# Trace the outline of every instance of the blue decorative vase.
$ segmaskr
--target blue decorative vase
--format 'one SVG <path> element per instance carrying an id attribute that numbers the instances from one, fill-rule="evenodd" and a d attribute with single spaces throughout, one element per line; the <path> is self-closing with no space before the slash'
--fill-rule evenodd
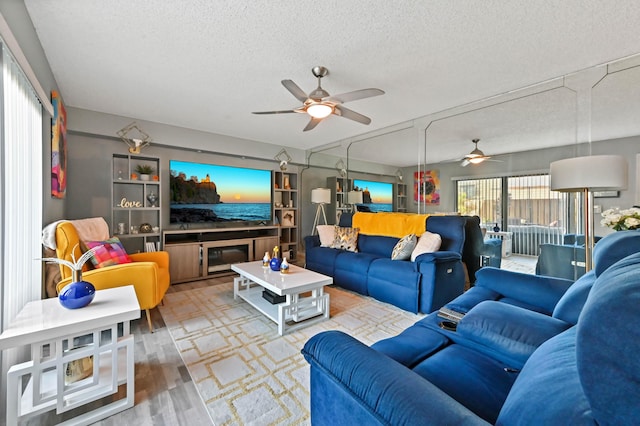
<path id="1" fill-rule="evenodd" d="M 494 232 L 500 232 L 500 226 L 499 228 L 498 223 L 496 223 L 493 229 Z"/>
<path id="2" fill-rule="evenodd" d="M 279 258 L 275 257 L 274 257 L 270 260 L 269 265 L 272 271 L 279 271 L 280 269 L 281 261 Z"/>
<path id="3" fill-rule="evenodd" d="M 76 309 L 84 307 L 91 303 L 95 295 L 95 288 L 91 283 L 84 281 L 75 281 L 63 287 L 58 296 L 59 301 L 62 306 L 68 309 Z"/>

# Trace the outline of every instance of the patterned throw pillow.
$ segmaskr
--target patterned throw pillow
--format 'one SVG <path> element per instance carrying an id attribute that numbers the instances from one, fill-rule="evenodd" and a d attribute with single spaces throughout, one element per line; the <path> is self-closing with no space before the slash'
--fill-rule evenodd
<path id="1" fill-rule="evenodd" d="M 335 225 L 317 225 L 317 229 L 318 233 L 320 239 L 321 247 L 331 247 L 335 238 Z"/>
<path id="2" fill-rule="evenodd" d="M 422 254 L 427 253 L 434 252 L 439 250 L 442 242 L 441 235 L 433 233 L 427 231 L 421 235 L 411 255 L 411 261 L 415 261 L 416 257 Z"/>
<path id="3" fill-rule="evenodd" d="M 359 228 L 343 227 L 335 226 L 335 234 L 333 242 L 331 248 L 339 249 L 343 249 L 348 251 L 357 252 L 357 243 L 359 231 Z"/>
<path id="4" fill-rule="evenodd" d="M 132 262 L 119 239 L 117 237 L 113 237 L 105 241 L 89 241 L 83 242 L 87 249 L 87 250 L 98 247 L 94 252 L 94 255 L 90 259 L 95 268 L 99 268 L 109 266 L 128 263 Z"/>
<path id="5" fill-rule="evenodd" d="M 415 234 L 409 234 L 404 237 L 398 241 L 394 248 L 392 252 L 391 259 L 394 260 L 409 260 L 414 249 L 417 243 L 417 238 Z"/>

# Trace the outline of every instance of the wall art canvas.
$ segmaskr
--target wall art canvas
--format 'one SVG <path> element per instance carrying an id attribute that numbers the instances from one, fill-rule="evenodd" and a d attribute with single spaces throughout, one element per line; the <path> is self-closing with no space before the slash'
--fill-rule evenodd
<path id="1" fill-rule="evenodd" d="M 427 205 L 440 205 L 440 189 L 439 170 L 435 169 L 436 170 L 428 170 L 420 172 L 414 172 L 414 203 L 423 203 Z"/>
<path id="2" fill-rule="evenodd" d="M 51 176 L 51 194 L 53 198 L 65 198 L 67 179 L 67 141 L 66 137 L 67 123 L 66 111 L 63 104 L 60 94 L 56 91 L 52 91 L 51 98 L 54 109 L 54 115 L 52 119 Z"/>

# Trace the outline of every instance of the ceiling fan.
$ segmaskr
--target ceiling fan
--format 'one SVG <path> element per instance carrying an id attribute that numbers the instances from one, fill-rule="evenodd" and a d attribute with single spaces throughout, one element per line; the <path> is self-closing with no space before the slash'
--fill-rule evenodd
<path id="1" fill-rule="evenodd" d="M 484 154 L 484 152 L 479 149 L 477 145 L 480 139 L 473 139 L 471 143 L 474 143 L 475 147 L 472 151 L 463 158 L 460 165 L 463 167 L 465 167 L 470 164 L 479 164 L 485 161 L 490 159 L 491 157 Z M 493 161 L 500 161 L 498 160 L 490 160 Z"/>
<path id="2" fill-rule="evenodd" d="M 321 79 L 329 73 L 328 69 L 322 66 L 316 66 L 311 71 L 318 80 L 318 87 L 307 95 L 298 85 L 291 80 L 282 80 L 281 83 L 294 97 L 304 104 L 297 108 L 289 110 L 257 112 L 252 112 L 255 114 L 307 113 L 311 118 L 307 125 L 302 131 L 308 131 L 314 128 L 325 118 L 333 114 L 339 116 L 367 125 L 371 122 L 370 118 L 345 107 L 341 104 L 348 102 L 384 94 L 385 92 L 376 88 L 363 89 L 332 96 L 321 87 Z"/>

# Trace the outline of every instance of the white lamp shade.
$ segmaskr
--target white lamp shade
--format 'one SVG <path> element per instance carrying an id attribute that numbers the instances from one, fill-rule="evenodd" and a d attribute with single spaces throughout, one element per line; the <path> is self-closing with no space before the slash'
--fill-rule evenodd
<path id="1" fill-rule="evenodd" d="M 361 191 L 349 191 L 347 195 L 348 203 L 351 204 L 362 204 L 363 202 L 363 192 Z"/>
<path id="2" fill-rule="evenodd" d="M 592 156 L 578 157 L 560 160 L 551 163 L 550 168 L 550 184 L 551 190 L 563 192 L 577 192 L 586 189 L 593 191 L 600 191 L 626 189 L 628 178 L 628 164 L 626 158 L 616 155 L 598 155 Z"/>
<path id="3" fill-rule="evenodd" d="M 331 193 L 330 189 L 326 188 L 316 188 L 311 190 L 311 202 L 314 204 L 331 204 Z"/>

